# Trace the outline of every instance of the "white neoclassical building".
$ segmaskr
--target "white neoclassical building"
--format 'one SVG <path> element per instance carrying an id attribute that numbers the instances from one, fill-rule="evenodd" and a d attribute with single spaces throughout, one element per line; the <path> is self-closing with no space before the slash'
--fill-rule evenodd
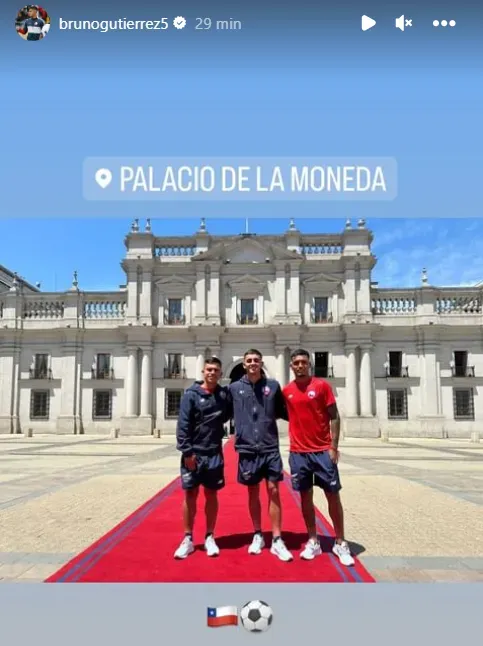
<path id="1" fill-rule="evenodd" d="M 160 237 L 153 235 L 149 221 L 141 232 L 137 220 L 125 240 L 126 254 L 122 263 L 127 285 L 108 293 L 85 292 L 79 286 L 76 274 L 70 291 L 45 293 L 0 267 L 0 433 L 64 433 L 107 434 L 118 428 L 121 434 L 174 433 L 181 394 L 200 375 L 205 355 L 217 355 L 223 362 L 225 380 L 238 379 L 242 373 L 240 362 L 244 351 L 252 346 L 263 352 L 266 373 L 285 384 L 289 378 L 289 352 L 299 346 L 311 351 L 314 374 L 327 378 L 334 388 L 343 419 L 343 433 L 348 437 L 477 437 L 483 421 L 483 288 L 440 288 L 430 285 L 423 270 L 422 285 L 409 289 L 380 289 L 370 278 L 376 260 L 371 251 L 372 234 L 361 220 L 354 228 L 349 221 L 341 234 L 302 234 L 292 220 L 285 235 L 210 236 L 203 219 L 199 230 L 191 237 Z"/>

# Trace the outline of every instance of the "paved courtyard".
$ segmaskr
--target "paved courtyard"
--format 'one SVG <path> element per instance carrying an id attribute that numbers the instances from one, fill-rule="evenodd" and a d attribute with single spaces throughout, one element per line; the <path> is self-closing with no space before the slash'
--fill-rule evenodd
<path id="1" fill-rule="evenodd" d="M 341 444 L 341 465 L 347 532 L 355 552 L 379 582 L 483 582 L 483 445 L 457 440 L 421 440 L 402 441 L 348 440 Z M 40 582 L 108 531 L 178 475 L 179 458 L 172 438 L 102 438 L 95 436 L 0 436 L 0 582 Z M 324 497 L 320 494 L 318 502 L 322 511 L 326 512 Z"/>

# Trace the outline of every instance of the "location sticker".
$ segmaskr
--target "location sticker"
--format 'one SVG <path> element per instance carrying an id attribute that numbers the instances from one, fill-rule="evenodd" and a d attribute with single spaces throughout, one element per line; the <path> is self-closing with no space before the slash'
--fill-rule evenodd
<path id="1" fill-rule="evenodd" d="M 107 169 L 99 169 L 95 175 L 95 179 L 99 186 L 103 189 L 107 188 L 107 186 L 111 183 L 112 179 L 112 172 Z"/>

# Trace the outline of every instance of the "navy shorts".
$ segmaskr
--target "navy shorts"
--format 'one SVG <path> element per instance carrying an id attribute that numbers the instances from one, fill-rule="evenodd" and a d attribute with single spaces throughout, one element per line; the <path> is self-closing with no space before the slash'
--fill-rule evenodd
<path id="1" fill-rule="evenodd" d="M 247 486 L 253 486 L 257 485 L 263 480 L 274 482 L 278 482 L 283 480 L 283 464 L 280 452 L 276 451 L 266 454 L 239 454 L 238 477 L 238 482 Z"/>
<path id="2" fill-rule="evenodd" d="M 209 456 L 196 455 L 197 468 L 193 471 L 188 470 L 184 463 L 184 459 L 182 456 L 180 469 L 181 477 L 182 489 L 187 490 L 201 486 L 211 490 L 217 490 L 221 489 L 225 486 L 224 469 L 224 459 L 222 453 Z"/>
<path id="3" fill-rule="evenodd" d="M 292 486 L 295 491 L 306 491 L 316 486 L 329 493 L 336 493 L 342 489 L 341 485 L 338 467 L 331 459 L 328 451 L 313 453 L 290 453 L 289 462 L 291 472 Z"/>

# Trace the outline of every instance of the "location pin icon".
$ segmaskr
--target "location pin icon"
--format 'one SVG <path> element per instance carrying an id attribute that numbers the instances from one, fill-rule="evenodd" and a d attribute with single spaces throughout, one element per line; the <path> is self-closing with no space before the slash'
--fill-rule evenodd
<path id="1" fill-rule="evenodd" d="M 103 189 L 107 188 L 107 186 L 111 183 L 112 179 L 112 172 L 107 169 L 99 169 L 95 175 L 95 179 L 99 186 Z"/>

